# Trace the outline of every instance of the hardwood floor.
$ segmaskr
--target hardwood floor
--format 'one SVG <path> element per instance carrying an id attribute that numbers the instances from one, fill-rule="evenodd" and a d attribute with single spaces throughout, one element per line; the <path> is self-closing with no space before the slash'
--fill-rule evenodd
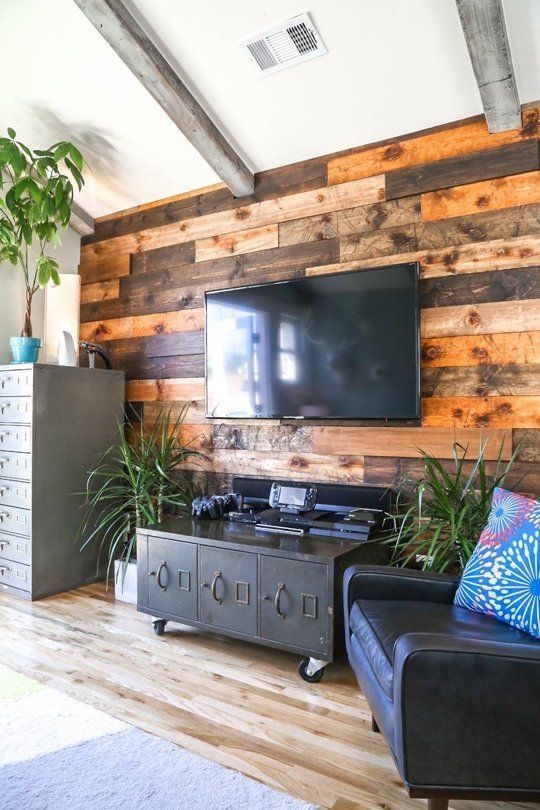
<path id="1" fill-rule="evenodd" d="M 332 810 L 408 810 L 425 807 L 426 802 L 408 799 L 381 735 L 371 732 L 371 714 L 345 662 L 329 666 L 321 684 L 309 685 L 296 675 L 298 657 L 169 625 L 163 638 L 153 635 L 148 617 L 137 613 L 135 607 L 115 602 L 100 584 L 31 604 L 0 594 L 0 662 L 154 734 L 297 797 Z M 533 806 L 456 802 L 451 806 L 463 810 L 485 810 L 489 807 L 529 807 Z"/>

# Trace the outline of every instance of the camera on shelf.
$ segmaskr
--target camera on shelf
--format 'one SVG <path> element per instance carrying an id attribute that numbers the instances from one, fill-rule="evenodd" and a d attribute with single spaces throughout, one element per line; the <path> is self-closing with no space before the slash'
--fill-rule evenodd
<path id="1" fill-rule="evenodd" d="M 228 493 L 223 495 L 200 496 L 194 499 L 192 503 L 192 516 L 203 519 L 217 519 L 230 512 L 242 509 L 242 496 L 235 493 Z"/>

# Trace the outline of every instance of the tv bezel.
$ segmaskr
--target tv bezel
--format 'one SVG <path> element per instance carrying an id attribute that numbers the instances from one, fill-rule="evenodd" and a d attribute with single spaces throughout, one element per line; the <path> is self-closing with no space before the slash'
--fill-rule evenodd
<path id="1" fill-rule="evenodd" d="M 323 421 L 389 422 L 393 423 L 408 422 L 421 419 L 420 340 L 420 293 L 419 288 L 420 266 L 419 261 L 382 265 L 372 268 L 317 274 L 316 278 L 329 278 L 343 275 L 373 273 L 392 268 L 414 268 L 414 295 L 415 299 L 414 316 L 414 326 L 416 335 L 415 346 L 415 409 L 414 413 L 397 417 L 384 415 L 372 416 L 314 416 L 292 415 L 287 414 L 234 416 L 214 415 L 208 412 L 208 352 L 207 341 L 208 297 L 214 295 L 232 291 L 239 292 L 243 290 L 284 285 L 303 280 L 309 280 L 310 276 L 303 276 L 277 281 L 243 285 L 205 291 L 204 295 L 205 307 L 205 419 L 242 421 L 251 420 L 298 420 L 312 422 Z"/>

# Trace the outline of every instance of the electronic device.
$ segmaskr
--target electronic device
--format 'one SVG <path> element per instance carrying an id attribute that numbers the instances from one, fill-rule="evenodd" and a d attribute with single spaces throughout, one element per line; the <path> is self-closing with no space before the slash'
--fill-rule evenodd
<path id="1" fill-rule="evenodd" d="M 418 262 L 364 270 L 294 279 L 289 281 L 209 292 L 205 296 L 206 318 L 206 416 L 219 418 L 412 419 L 420 417 Z"/>
<path id="2" fill-rule="evenodd" d="M 277 509 L 284 513 L 295 514 L 311 511 L 315 506 L 317 499 L 317 487 L 313 484 L 291 483 L 284 485 L 274 481 L 271 486 L 270 490 L 269 503 L 272 508 Z"/>
<path id="3" fill-rule="evenodd" d="M 242 509 L 242 495 L 234 493 L 229 493 L 222 495 L 201 496 L 196 498 L 192 501 L 192 516 L 204 519 L 217 519 L 234 510 Z"/>

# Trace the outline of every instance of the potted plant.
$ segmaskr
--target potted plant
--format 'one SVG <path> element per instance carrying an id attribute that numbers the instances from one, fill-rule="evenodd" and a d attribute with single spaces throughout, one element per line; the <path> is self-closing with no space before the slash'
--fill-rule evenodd
<path id="1" fill-rule="evenodd" d="M 420 449 L 424 464 L 424 474 L 417 480 L 406 478 L 400 482 L 394 510 L 386 519 L 387 535 L 386 541 L 392 546 L 392 564 L 405 567 L 418 565 L 424 570 L 453 573 L 460 573 L 471 556 L 488 516 L 494 489 L 503 485 L 517 455 L 517 448 L 505 465 L 502 460 L 504 441 L 501 445 L 491 475 L 485 459 L 487 440 L 481 442 L 479 451 L 471 469 L 467 472 L 468 449 L 455 442 L 450 469 L 432 455 Z"/>
<path id="2" fill-rule="evenodd" d="M 73 179 L 80 191 L 83 185 L 83 156 L 72 143 L 61 141 L 44 150 L 32 150 L 16 138 L 16 132 L 8 127 L 7 137 L 0 137 L 0 261 L 6 260 L 22 269 L 25 286 L 25 318 L 20 336 L 9 338 L 14 362 L 36 362 L 42 340 L 33 336 L 31 318 L 33 297 L 39 288 L 44 288 L 48 283 L 59 284 L 58 262 L 46 253 L 48 246 L 57 247 L 60 243 L 60 229 L 67 226 L 70 220 L 73 197 Z"/>
<path id="3" fill-rule="evenodd" d="M 107 586 L 114 570 L 115 596 L 123 601 L 136 602 L 136 528 L 160 523 L 167 511 L 188 511 L 194 494 L 189 478 L 181 467 L 187 459 L 202 456 L 198 450 L 182 442 L 181 431 L 189 405 L 185 405 L 174 420 L 170 408 L 161 411 L 152 427 L 145 426 L 143 419 L 137 425 L 133 420 L 119 426 L 118 441 L 102 454 L 88 473 L 86 495 L 79 535 L 84 549 L 89 543 L 99 543 L 98 571 L 102 570 L 103 553 L 107 554 L 106 575 Z"/>

